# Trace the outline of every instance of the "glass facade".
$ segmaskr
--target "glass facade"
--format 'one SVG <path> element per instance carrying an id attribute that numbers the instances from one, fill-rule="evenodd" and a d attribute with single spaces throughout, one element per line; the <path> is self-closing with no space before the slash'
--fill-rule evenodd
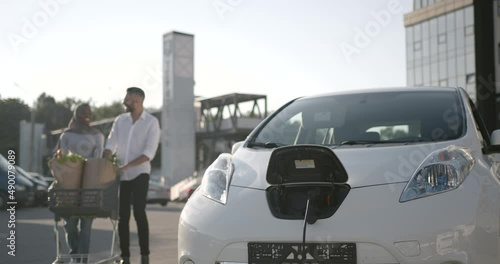
<path id="1" fill-rule="evenodd" d="M 428 6 L 441 1 L 442 0 L 414 0 L 414 9 L 415 11 L 419 9 L 424 8 Z"/>
<path id="2" fill-rule="evenodd" d="M 465 88 L 470 96 L 475 99 L 476 90 L 475 65 L 474 20 L 474 10 L 472 5 L 432 18 L 410 26 L 406 27 L 407 73 L 407 84 L 410 86 L 457 86 Z M 422 0 L 414 1 L 415 10 L 426 7 L 426 6 L 440 1 Z"/>

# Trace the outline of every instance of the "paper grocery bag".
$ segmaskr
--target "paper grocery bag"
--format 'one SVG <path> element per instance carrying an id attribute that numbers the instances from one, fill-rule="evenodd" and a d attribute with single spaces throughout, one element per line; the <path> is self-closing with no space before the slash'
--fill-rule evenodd
<path id="1" fill-rule="evenodd" d="M 99 189 L 114 181 L 116 178 L 117 173 L 117 169 L 115 165 L 110 161 L 106 159 L 96 158 L 92 159 L 87 159 L 83 170 L 82 189 Z"/>
<path id="2" fill-rule="evenodd" d="M 53 177 L 57 180 L 57 188 L 68 189 L 77 189 L 81 188 L 81 183 L 83 168 L 83 162 L 81 161 L 74 162 L 69 160 L 61 161 L 53 158 L 48 161 L 48 166 L 51 172 Z"/>

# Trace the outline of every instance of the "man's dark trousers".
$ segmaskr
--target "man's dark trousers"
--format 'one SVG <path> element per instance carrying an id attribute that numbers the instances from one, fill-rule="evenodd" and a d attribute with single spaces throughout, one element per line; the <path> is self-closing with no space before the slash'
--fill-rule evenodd
<path id="1" fill-rule="evenodd" d="M 119 219 L 118 229 L 119 233 L 121 253 L 121 257 L 130 257 L 130 251 L 129 247 L 130 243 L 130 239 L 129 222 L 130 218 L 131 204 L 133 205 L 134 216 L 137 226 L 139 240 L 140 252 L 141 255 L 149 255 L 149 227 L 145 209 L 146 205 L 146 199 L 149 186 L 149 174 L 143 173 L 136 178 L 130 181 L 121 181 L 120 188 L 120 196 Z"/>

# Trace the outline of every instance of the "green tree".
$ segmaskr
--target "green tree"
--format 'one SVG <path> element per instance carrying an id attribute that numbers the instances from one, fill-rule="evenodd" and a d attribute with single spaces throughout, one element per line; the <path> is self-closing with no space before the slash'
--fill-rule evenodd
<path id="1" fill-rule="evenodd" d="M 121 101 L 115 101 L 108 105 L 97 106 L 93 106 L 93 119 L 96 121 L 108 118 L 113 118 L 123 113 L 124 113 L 124 107 Z"/>
<path id="2" fill-rule="evenodd" d="M 79 104 L 86 103 L 90 104 L 91 103 L 87 101 L 83 101 L 79 99 L 71 98 L 65 98 L 65 99 L 57 103 L 59 104 L 70 110 L 74 110 Z"/>
<path id="3" fill-rule="evenodd" d="M 77 102 L 73 99 L 66 99 L 61 102 L 57 102 L 52 96 L 42 93 L 37 99 L 34 110 L 35 116 L 35 121 L 39 123 L 44 123 L 46 132 L 67 127 L 68 124 L 73 114 L 72 110 Z"/>
<path id="4" fill-rule="evenodd" d="M 6 99 L 0 99 L 0 119 L 2 122 L 2 129 L 0 129 L 0 153 L 5 156 L 9 149 L 19 150 L 19 129 L 19 125 L 21 120 L 30 120 L 30 110 L 29 106 L 19 99 L 15 98 L 10 98 Z"/>

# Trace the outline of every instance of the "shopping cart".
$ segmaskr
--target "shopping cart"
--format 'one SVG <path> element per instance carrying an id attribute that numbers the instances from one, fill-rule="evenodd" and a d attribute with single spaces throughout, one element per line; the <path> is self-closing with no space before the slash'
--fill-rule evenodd
<path id="1" fill-rule="evenodd" d="M 56 244 L 56 258 L 53 263 L 90 263 L 94 264 L 115 263 L 121 258 L 115 251 L 115 245 L 117 234 L 118 212 L 118 202 L 119 181 L 118 179 L 113 182 L 100 189 L 62 189 L 52 188 L 49 192 L 49 208 L 54 214 L 54 229 Z M 58 224 L 62 217 L 79 217 L 109 218 L 113 228 L 111 243 L 111 248 L 109 254 L 82 254 L 78 255 L 62 254 L 61 247 L 61 241 L 59 237 Z"/>

